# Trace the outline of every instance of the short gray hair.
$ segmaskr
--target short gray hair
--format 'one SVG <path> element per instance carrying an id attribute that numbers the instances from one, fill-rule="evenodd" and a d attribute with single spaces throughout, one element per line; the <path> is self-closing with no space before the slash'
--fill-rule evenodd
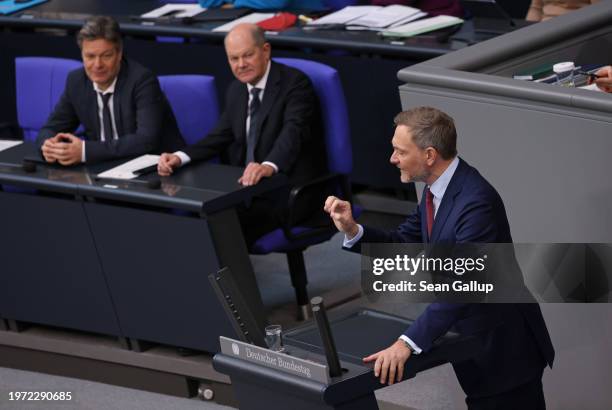
<path id="1" fill-rule="evenodd" d="M 92 41 L 94 40 L 103 39 L 115 44 L 118 50 L 122 50 L 122 40 L 118 23 L 113 18 L 106 16 L 95 16 L 86 20 L 85 23 L 77 35 L 77 42 L 80 48 L 82 48 L 82 44 L 84 40 Z"/>
<path id="2" fill-rule="evenodd" d="M 265 37 L 265 33 L 263 29 L 259 26 L 255 24 L 248 24 L 249 28 L 249 32 L 254 42 L 257 47 L 262 47 L 267 41 Z M 226 41 L 228 36 L 232 33 L 232 30 L 226 34 L 224 41 Z"/>
<path id="3" fill-rule="evenodd" d="M 421 149 L 432 147 L 436 149 L 443 159 L 448 160 L 454 158 L 457 154 L 456 144 L 457 138 L 456 130 L 453 119 L 442 111 L 432 107 L 417 107 L 400 113 L 393 119 L 396 126 L 402 125 L 408 127 L 412 135 L 412 141 Z"/>

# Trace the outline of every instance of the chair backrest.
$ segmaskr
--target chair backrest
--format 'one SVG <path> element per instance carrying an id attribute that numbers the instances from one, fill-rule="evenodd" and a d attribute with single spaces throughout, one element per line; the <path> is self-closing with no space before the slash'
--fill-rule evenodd
<path id="1" fill-rule="evenodd" d="M 328 161 L 328 170 L 333 173 L 350 174 L 352 167 L 352 151 L 349 126 L 349 120 L 345 97 L 338 73 L 334 68 L 321 63 L 306 60 L 289 58 L 275 58 L 274 61 L 300 70 L 310 78 L 320 103 Z"/>
<path id="2" fill-rule="evenodd" d="M 82 63 L 77 60 L 47 57 L 17 57 L 15 61 L 16 77 L 16 97 L 18 122 L 23 131 L 25 141 L 33 141 L 51 113 L 64 90 L 67 76 L 69 72 L 81 67 Z"/>
<path id="3" fill-rule="evenodd" d="M 165 94 L 170 104 L 185 142 L 190 146 L 208 134 L 217 122 L 219 115 L 219 111 L 214 77 L 203 75 L 166 75 L 168 76 L 158 76 L 162 90 Z"/>

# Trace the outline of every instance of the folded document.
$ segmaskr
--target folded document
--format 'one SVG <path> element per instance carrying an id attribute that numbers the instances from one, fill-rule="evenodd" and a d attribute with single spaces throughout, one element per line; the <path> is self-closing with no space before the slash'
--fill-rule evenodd
<path id="1" fill-rule="evenodd" d="M 380 33 L 381 35 L 389 37 L 409 37 L 459 24 L 463 23 L 463 19 L 451 16 L 441 15 L 434 17 L 420 20 L 386 30 Z"/>
<path id="2" fill-rule="evenodd" d="M 13 147 L 14 146 L 21 144 L 23 141 L 9 140 L 0 140 L 0 151 L 2 151 Z"/>
<path id="3" fill-rule="evenodd" d="M 132 179 L 137 177 L 138 175 L 137 171 L 157 164 L 161 156 L 157 155 L 146 154 L 136 158 L 118 166 L 96 175 L 100 178 L 123 179 Z"/>

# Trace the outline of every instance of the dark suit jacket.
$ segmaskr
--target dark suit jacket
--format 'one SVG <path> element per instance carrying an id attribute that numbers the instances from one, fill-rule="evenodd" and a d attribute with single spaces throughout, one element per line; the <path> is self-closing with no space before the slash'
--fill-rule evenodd
<path id="1" fill-rule="evenodd" d="M 48 139 L 60 132 L 74 132 L 81 123 L 84 128 L 84 138 L 86 142 L 86 163 L 108 160 L 128 156 L 135 156 L 147 153 L 170 151 L 182 148 L 184 144 L 175 119 L 168 102 L 161 90 L 156 76 L 149 70 L 132 60 L 123 59 L 120 68 L 113 98 L 113 110 L 118 135 L 118 139 L 106 138 L 105 142 L 99 141 L 100 123 L 98 112 L 97 96 L 92 83 L 87 76 L 83 68 L 72 71 L 68 76 L 65 90 L 51 115 L 37 137 L 37 144 L 42 145 Z"/>
<path id="2" fill-rule="evenodd" d="M 309 79 L 302 72 L 278 63 L 272 62 L 258 117 L 258 137 L 255 148 L 254 157 L 256 162 L 270 161 L 277 165 L 280 172 L 287 174 L 293 183 L 300 183 L 310 180 L 324 172 L 326 167 L 326 155 L 323 141 L 319 106 L 314 90 Z M 225 108 L 215 128 L 204 138 L 197 143 L 182 150 L 193 160 L 208 159 L 221 154 L 222 161 L 237 166 L 245 166 L 246 152 L 246 122 L 248 106 L 248 93 L 246 85 L 236 80 L 227 89 Z"/>
<path id="3" fill-rule="evenodd" d="M 462 387 L 469 397 L 482 397 L 498 394 L 512 389 L 539 376 L 547 363 L 552 366 L 554 350 L 538 304 L 482 304 L 432 303 L 404 333 L 427 353 L 434 341 L 451 329 L 465 335 L 478 335 L 482 343 L 482 350 L 477 357 L 465 362 L 454 364 L 455 371 Z M 392 243 L 417 242 L 446 243 L 511 243 L 512 239 L 504 205 L 498 193 L 475 169 L 461 160 L 446 190 L 433 224 L 431 239 L 427 234 L 425 201 L 393 232 L 384 232 L 364 227 L 364 234 L 359 243 L 374 242 Z"/>

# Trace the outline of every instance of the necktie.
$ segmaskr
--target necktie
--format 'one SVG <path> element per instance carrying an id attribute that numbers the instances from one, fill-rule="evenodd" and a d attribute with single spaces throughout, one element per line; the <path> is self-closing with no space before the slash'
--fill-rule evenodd
<path id="1" fill-rule="evenodd" d="M 110 110 L 109 105 L 109 101 L 112 96 L 112 93 L 105 94 L 101 94 L 102 99 L 103 103 L 103 124 L 102 124 L 104 132 L 104 140 L 109 141 L 113 139 L 112 123 Z"/>
<path id="2" fill-rule="evenodd" d="M 255 146 L 257 142 L 257 131 L 258 113 L 261 103 L 259 98 L 259 94 L 262 89 L 256 88 L 252 88 L 251 93 L 252 97 L 251 102 L 249 106 L 249 112 L 250 122 L 249 129 L 247 137 L 247 144 L 246 161 L 245 166 L 249 163 L 254 161 L 254 156 Z"/>
<path id="3" fill-rule="evenodd" d="M 426 207 L 427 227 L 428 237 L 431 238 L 431 234 L 433 225 L 434 217 L 434 212 L 433 195 L 428 187 L 426 190 Z"/>

